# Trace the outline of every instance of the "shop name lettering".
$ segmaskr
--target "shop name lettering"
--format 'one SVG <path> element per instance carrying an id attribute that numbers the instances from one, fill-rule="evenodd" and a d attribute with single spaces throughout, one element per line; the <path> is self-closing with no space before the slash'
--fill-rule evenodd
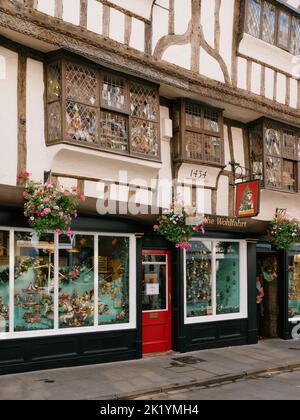
<path id="1" fill-rule="evenodd" d="M 228 227 L 237 228 L 247 228 L 247 222 L 245 221 L 241 221 L 237 219 L 233 218 L 228 218 L 230 219 L 219 217 L 216 218 L 208 217 L 206 219 L 206 226 L 211 226 L 209 225 L 218 226 Z"/>
<path id="2" fill-rule="evenodd" d="M 171 404 L 173 405 L 161 404 L 156 405 L 154 404 L 146 404 L 140 409 L 135 407 L 115 406 L 108 404 L 106 406 L 102 406 L 100 410 L 100 415 L 121 415 L 126 417 L 131 418 L 136 414 L 149 415 L 157 415 L 161 416 L 166 415 L 194 415 L 198 416 L 200 411 L 198 405 L 182 404 Z"/>

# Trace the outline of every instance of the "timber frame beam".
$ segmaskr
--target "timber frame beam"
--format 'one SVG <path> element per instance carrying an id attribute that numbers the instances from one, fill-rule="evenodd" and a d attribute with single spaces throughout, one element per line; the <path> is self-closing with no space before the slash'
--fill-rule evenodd
<path id="1" fill-rule="evenodd" d="M 284 105 L 226 84 L 211 80 L 196 73 L 165 62 L 156 60 L 152 57 L 99 35 L 65 22 L 24 6 L 13 3 L 7 0 L 0 0 L 0 27 L 31 37 L 48 44 L 53 48 L 64 49 L 102 65 L 112 67 L 123 72 L 129 72 L 141 78 L 182 90 L 183 95 L 195 95 L 205 97 L 218 102 L 223 102 L 260 113 L 265 116 L 295 125 L 300 125 L 300 110 L 296 110 Z"/>

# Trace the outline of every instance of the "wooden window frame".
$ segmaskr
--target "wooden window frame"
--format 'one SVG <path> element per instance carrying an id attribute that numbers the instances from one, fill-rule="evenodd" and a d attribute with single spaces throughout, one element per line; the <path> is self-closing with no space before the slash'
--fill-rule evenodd
<path id="1" fill-rule="evenodd" d="M 258 39 L 262 40 L 262 41 L 275 46 L 294 55 L 294 53 L 292 50 L 291 40 L 292 30 L 292 18 L 297 18 L 300 24 L 300 14 L 296 10 L 294 11 L 287 5 L 282 4 L 278 4 L 275 0 L 261 0 L 261 9 L 260 26 L 259 35 Z M 276 11 L 275 24 L 275 40 L 274 44 L 268 42 L 263 40 L 263 20 L 264 13 L 265 3 L 269 3 L 275 6 Z M 288 46 L 280 44 L 279 37 L 279 20 L 281 11 L 289 16 L 289 25 Z M 250 35 L 248 31 L 249 2 L 252 0 L 242 0 L 242 4 L 241 11 L 242 9 L 241 27 L 242 25 L 241 32 L 246 33 Z"/>
<path id="2" fill-rule="evenodd" d="M 260 127 L 263 143 L 262 148 L 263 174 L 262 186 L 266 189 L 285 193 L 294 194 L 300 194 L 300 130 L 292 126 L 286 125 L 270 119 L 264 118 L 255 121 L 249 125 L 249 130 L 256 127 Z M 290 190 L 282 187 L 283 185 L 283 164 L 281 166 L 281 187 L 273 187 L 267 184 L 266 180 L 267 172 L 267 160 L 269 157 L 273 158 L 280 159 L 282 164 L 284 161 L 289 161 L 294 163 L 295 176 L 296 180 L 294 190 Z M 267 149 L 266 142 L 266 131 L 270 126 L 280 132 L 280 145 L 281 149 L 279 155 L 269 153 Z M 293 133 L 295 137 L 296 145 L 296 152 L 294 157 L 285 153 L 283 147 L 283 137 L 285 131 Z M 251 150 L 251 143 L 250 145 L 250 152 Z M 251 156 L 250 159 L 251 162 Z"/>
<path id="3" fill-rule="evenodd" d="M 178 99 L 174 105 L 173 116 L 173 120 L 176 111 L 179 112 L 179 127 L 174 126 L 173 152 L 175 148 L 179 151 L 178 156 L 173 156 L 173 161 L 176 163 L 182 163 L 199 164 L 207 166 L 225 168 L 225 157 L 224 134 L 224 118 L 222 109 L 212 107 L 204 103 L 195 101 L 188 99 Z M 208 136 L 218 138 L 220 139 L 220 144 L 221 148 L 220 153 L 221 157 L 220 162 L 216 162 L 208 160 L 202 159 L 200 160 L 187 157 L 186 152 L 186 145 L 187 147 L 186 136 L 187 131 L 188 132 L 202 135 L 202 143 L 204 146 L 204 136 Z M 188 104 L 198 106 L 201 110 L 201 129 L 186 126 L 186 105 Z M 205 110 L 210 110 L 218 114 L 219 132 L 209 131 L 204 129 L 204 114 Z M 175 142 L 177 137 L 179 144 Z"/>
<path id="4" fill-rule="evenodd" d="M 107 69 L 85 60 L 62 51 L 55 54 L 50 53 L 45 61 L 44 73 L 45 83 L 45 113 L 46 123 L 45 127 L 46 145 L 51 146 L 60 144 L 64 144 L 96 150 L 103 152 L 137 158 L 143 160 L 161 163 L 161 147 L 160 124 L 160 114 L 159 85 L 133 77 L 129 77 L 113 70 Z M 84 107 L 94 108 L 96 113 L 96 131 L 98 140 L 95 144 L 77 140 L 68 139 L 67 133 L 66 110 L 66 105 L 68 101 L 66 93 L 66 65 L 70 63 L 91 69 L 96 73 L 96 103 L 93 105 L 79 101 L 68 100 Z M 131 116 L 130 107 L 130 86 L 136 84 L 145 87 L 150 87 L 156 92 L 157 110 L 157 116 L 155 120 L 140 119 L 156 125 L 157 138 L 158 144 L 158 156 L 153 156 L 131 151 L 131 129 L 132 119 L 138 118 Z M 127 119 L 128 139 L 128 147 L 127 151 L 116 150 L 104 147 L 100 144 L 101 128 L 101 112 L 110 112 L 121 116 Z M 125 109 L 119 109 L 114 107 L 110 107 L 103 103 L 102 96 L 103 81 L 105 75 L 119 78 L 124 80 L 125 98 Z M 48 106 L 55 102 L 59 102 L 61 109 L 61 138 L 51 141 L 49 138 L 50 132 L 49 127 Z M 48 98 L 48 66 L 54 63 L 58 63 L 61 77 L 60 84 L 61 97 L 55 101 Z"/>

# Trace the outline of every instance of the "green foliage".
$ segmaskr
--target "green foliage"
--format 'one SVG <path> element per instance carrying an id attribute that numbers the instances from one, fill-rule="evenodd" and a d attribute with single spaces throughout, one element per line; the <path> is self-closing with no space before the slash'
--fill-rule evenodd
<path id="1" fill-rule="evenodd" d="M 296 243 L 300 242 L 300 223 L 296 218 L 291 218 L 286 214 L 277 216 L 270 222 L 269 233 L 269 240 L 276 250 L 286 251 L 292 248 Z"/>

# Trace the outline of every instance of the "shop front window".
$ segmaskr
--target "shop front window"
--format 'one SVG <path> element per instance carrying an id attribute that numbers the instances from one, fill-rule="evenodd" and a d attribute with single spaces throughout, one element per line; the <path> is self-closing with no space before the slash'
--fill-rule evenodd
<path id="1" fill-rule="evenodd" d="M 34 336 L 61 335 L 73 333 L 116 330 L 136 327 L 135 298 L 136 277 L 135 272 L 134 235 L 111 235 L 75 232 L 71 237 L 50 233 L 39 236 L 31 231 L 6 229 L 0 231 L 0 339 L 2 333 L 7 338 Z"/>
<path id="2" fill-rule="evenodd" d="M 59 326 L 61 328 L 87 327 L 94 325 L 94 236 L 77 235 L 70 240 L 66 237 L 60 236 L 59 253 Z"/>
<path id="3" fill-rule="evenodd" d="M 294 250 L 289 253 L 288 260 L 288 266 L 289 288 L 289 305 L 288 310 L 290 319 L 296 318 L 300 318 L 300 244 Z"/>
<path id="4" fill-rule="evenodd" d="M 38 238 L 27 232 L 15 232 L 14 281 L 14 332 L 27 331 L 46 330 L 53 329 L 54 325 L 54 234 L 49 234 Z"/>
<path id="5" fill-rule="evenodd" d="M 239 319 L 247 317 L 247 276 L 245 275 L 247 262 L 246 245 L 245 241 L 205 241 L 196 239 L 191 242 L 191 249 L 186 252 L 186 288 L 185 292 L 186 298 L 186 323 L 190 324 L 200 322 L 207 322 L 230 319 Z"/>
<path id="6" fill-rule="evenodd" d="M 167 260 L 166 255 L 144 255 L 143 268 L 142 297 L 143 312 L 148 311 L 154 311 L 167 310 L 167 294 L 168 288 L 167 279 Z"/>
<path id="7" fill-rule="evenodd" d="M 99 260 L 98 264 L 99 274 L 99 302 L 98 307 L 99 325 L 129 323 L 129 239 L 124 237 L 107 237 L 103 236 L 99 238 Z"/>
<path id="8" fill-rule="evenodd" d="M 7 332 L 9 331 L 9 232 L 0 231 L 0 333 Z"/>
<path id="9" fill-rule="evenodd" d="M 239 313 L 240 311 L 240 273 L 239 264 L 240 256 L 239 243 L 219 242 L 216 248 L 216 269 L 217 291 L 217 315 Z"/>

